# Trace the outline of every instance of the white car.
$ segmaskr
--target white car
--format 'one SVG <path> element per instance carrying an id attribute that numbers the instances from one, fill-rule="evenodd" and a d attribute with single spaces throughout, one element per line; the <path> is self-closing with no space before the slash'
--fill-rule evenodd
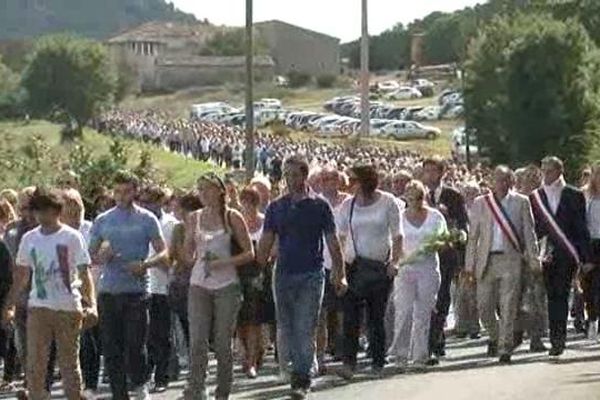
<path id="1" fill-rule="evenodd" d="M 400 84 L 396 81 L 391 81 L 379 82 L 377 86 L 378 90 L 385 92 L 392 92 L 397 90 L 400 89 Z"/>
<path id="2" fill-rule="evenodd" d="M 435 84 L 432 82 L 426 79 L 415 79 L 417 80 L 413 81 L 413 85 L 416 87 L 425 88 L 431 88 L 435 87 Z"/>
<path id="3" fill-rule="evenodd" d="M 370 121 L 370 127 L 369 131 L 371 136 L 384 136 L 385 134 L 385 127 L 394 121 L 390 120 L 384 119 L 373 119 L 371 120 Z"/>
<path id="4" fill-rule="evenodd" d="M 255 112 L 255 119 L 257 127 L 264 127 L 276 121 L 285 121 L 286 117 L 286 112 L 280 109 L 262 109 Z"/>
<path id="5" fill-rule="evenodd" d="M 332 124 L 338 121 L 343 117 L 336 115 L 330 115 L 317 119 L 310 123 L 311 127 L 311 130 L 315 132 L 320 132 L 324 130 L 327 125 Z"/>
<path id="6" fill-rule="evenodd" d="M 406 100 L 420 98 L 424 95 L 417 89 L 412 87 L 401 87 L 395 91 L 388 94 L 387 98 L 391 100 Z"/>
<path id="7" fill-rule="evenodd" d="M 259 102 L 264 104 L 266 107 L 264 108 L 275 109 L 281 109 L 282 107 L 282 101 L 278 99 L 268 98 L 264 98 L 259 100 Z"/>
<path id="8" fill-rule="evenodd" d="M 417 122 L 411 121 L 393 121 L 393 122 L 384 127 L 384 135 L 391 139 L 398 140 L 417 138 L 418 139 L 426 139 L 433 140 L 437 138 L 441 135 L 441 130 L 438 128 L 430 126 L 426 126 Z"/>
<path id="9" fill-rule="evenodd" d="M 441 107 L 437 106 L 428 106 L 417 112 L 413 115 L 413 119 L 420 121 L 432 121 L 439 120 L 440 118 Z"/>
<path id="10" fill-rule="evenodd" d="M 239 111 L 239 110 L 226 103 L 222 102 L 216 102 L 212 103 L 193 104 L 191 107 L 190 117 L 200 119 L 208 115 L 217 113 L 218 114 L 223 114 Z"/>

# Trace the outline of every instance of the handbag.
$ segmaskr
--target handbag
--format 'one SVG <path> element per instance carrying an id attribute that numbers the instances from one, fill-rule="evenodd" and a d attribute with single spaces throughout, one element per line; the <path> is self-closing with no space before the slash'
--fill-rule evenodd
<path id="1" fill-rule="evenodd" d="M 254 260 L 249 263 L 242 265 L 236 267 L 238 275 L 242 280 L 247 280 L 259 277 L 261 273 L 261 269 Z M 231 255 L 234 256 L 241 254 L 243 250 L 238 241 L 236 237 L 235 232 L 231 228 L 230 219 L 230 215 L 231 211 L 226 212 L 226 223 L 228 231 L 231 233 Z"/>
<path id="2" fill-rule="evenodd" d="M 353 198 L 351 205 L 349 227 L 354 249 L 355 257 L 354 261 L 350 264 L 349 283 L 349 291 L 359 297 L 364 297 L 369 291 L 385 289 L 389 283 L 390 279 L 387 275 L 387 268 L 389 263 L 370 259 L 360 256 L 356 247 L 356 242 L 352 225 L 352 220 L 355 206 L 356 198 Z"/>

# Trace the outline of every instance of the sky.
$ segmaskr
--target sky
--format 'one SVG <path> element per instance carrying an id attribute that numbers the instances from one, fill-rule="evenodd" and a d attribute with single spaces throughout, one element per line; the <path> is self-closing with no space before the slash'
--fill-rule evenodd
<path id="1" fill-rule="evenodd" d="M 361 0 L 254 0 L 254 22 L 276 19 L 337 37 L 344 42 L 354 40 L 360 36 L 360 14 Z M 369 0 L 369 34 L 377 34 L 394 26 L 398 21 L 406 24 L 417 18 L 421 18 L 434 11 L 452 11 L 484 2 L 486 0 Z M 219 25 L 243 26 L 245 22 L 245 0 L 170 0 L 175 6 L 184 11 L 195 14 L 198 19 L 208 18 L 210 22 Z"/>

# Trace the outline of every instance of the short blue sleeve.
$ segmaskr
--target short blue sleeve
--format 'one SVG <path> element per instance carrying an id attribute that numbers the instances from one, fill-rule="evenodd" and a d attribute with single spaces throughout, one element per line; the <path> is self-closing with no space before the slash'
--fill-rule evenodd
<path id="1" fill-rule="evenodd" d="M 276 219 L 275 204 L 277 203 L 271 203 L 267 208 L 265 215 L 265 218 L 263 230 L 275 233 L 277 233 L 277 223 Z"/>
<path id="2" fill-rule="evenodd" d="M 98 218 L 94 221 L 94 222 L 90 230 L 89 249 L 93 249 L 100 245 L 103 240 L 101 232 L 102 230 L 102 219 Z"/>

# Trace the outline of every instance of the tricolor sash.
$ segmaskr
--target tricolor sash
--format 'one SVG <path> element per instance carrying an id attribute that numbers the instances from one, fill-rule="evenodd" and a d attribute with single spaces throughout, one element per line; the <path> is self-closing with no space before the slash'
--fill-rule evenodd
<path id="1" fill-rule="evenodd" d="M 493 194 L 484 195 L 484 200 L 490 210 L 494 220 L 499 226 L 506 239 L 509 241 L 512 246 L 519 254 L 523 254 L 523 250 L 520 239 L 514 226 L 508 215 L 502 205 Z"/>
<path id="2" fill-rule="evenodd" d="M 539 188 L 532 193 L 532 203 L 537 209 L 549 228 L 550 233 L 569 254 L 576 263 L 577 265 L 582 264 L 577 250 L 557 223 L 553 214 L 541 197 Z"/>

